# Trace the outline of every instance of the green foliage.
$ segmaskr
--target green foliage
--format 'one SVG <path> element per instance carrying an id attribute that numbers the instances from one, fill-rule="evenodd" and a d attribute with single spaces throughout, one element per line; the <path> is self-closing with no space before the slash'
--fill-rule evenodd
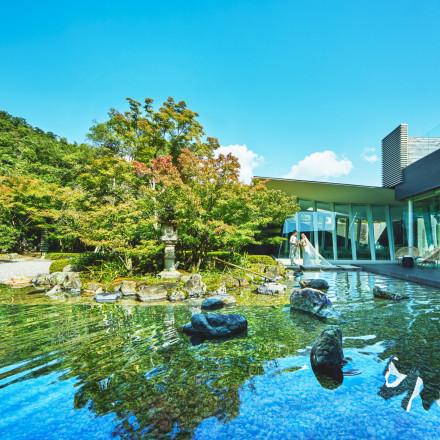
<path id="1" fill-rule="evenodd" d="M 271 257 L 267 255 L 247 255 L 246 258 L 246 262 L 251 265 L 256 264 L 263 264 L 266 266 L 272 266 L 277 265 L 277 262 Z"/>
<path id="2" fill-rule="evenodd" d="M 70 259 L 58 259 L 60 260 L 53 261 L 51 265 L 50 266 L 49 271 L 50 273 L 59 272 L 63 271 L 63 270 L 67 265 L 72 264 L 72 260 Z"/>
<path id="3" fill-rule="evenodd" d="M 80 254 L 78 253 L 77 253 L 57 252 L 50 252 L 45 255 L 45 259 L 58 260 L 72 258 L 76 257 Z"/>
<path id="4" fill-rule="evenodd" d="M 9 175 L 18 175 L 32 177 L 37 177 L 45 181 L 65 186 L 73 183 L 84 167 L 93 157 L 99 154 L 99 150 L 88 145 L 80 145 L 68 143 L 66 139 L 58 137 L 52 133 L 46 133 L 42 130 L 31 126 L 22 118 L 13 117 L 6 112 L 0 110 L 0 174 Z"/>
<path id="5" fill-rule="evenodd" d="M 195 119 L 200 115 L 188 109 L 184 100 L 177 103 L 170 97 L 157 112 L 153 108 L 153 102 L 152 98 L 145 98 L 144 105 L 127 97 L 130 109 L 122 113 L 114 109 L 109 110 L 109 120 L 103 123 L 96 122 L 90 130 L 88 137 L 95 145 L 104 147 L 110 153 L 121 158 L 127 158 L 147 163 L 152 159 L 162 156 L 170 155 L 176 160 L 184 147 L 194 153 L 201 156 L 208 156 L 212 155 L 213 150 L 219 147 L 217 139 L 209 138 L 203 141 L 204 134 L 202 125 Z"/>
<path id="6" fill-rule="evenodd" d="M 0 250 L 20 250 L 38 247 L 43 233 L 60 251 L 95 250 L 97 254 L 88 252 L 79 256 L 83 266 L 101 278 L 159 271 L 163 266 L 163 250 L 161 224 L 165 219 L 174 221 L 180 239 L 176 248 L 183 266 L 196 272 L 201 268 L 214 267 L 213 252 L 221 259 L 241 264 L 238 253 L 251 244 L 274 244 L 280 242 L 281 225 L 287 215 L 295 213 L 298 209 L 295 198 L 266 188 L 261 180 L 248 185 L 239 181 L 239 161 L 233 155 L 213 157 L 219 142 L 213 138 L 206 138 L 196 113 L 188 109 L 184 101 L 177 103 L 170 97 L 158 110 L 153 110 L 153 101 L 147 97 L 143 105 L 129 98 L 129 110 L 123 113 L 111 109 L 107 122 L 94 124 L 88 136 L 96 146 L 70 144 L 54 135 L 32 127 L 22 119 L 0 112 L 0 244 Z"/>

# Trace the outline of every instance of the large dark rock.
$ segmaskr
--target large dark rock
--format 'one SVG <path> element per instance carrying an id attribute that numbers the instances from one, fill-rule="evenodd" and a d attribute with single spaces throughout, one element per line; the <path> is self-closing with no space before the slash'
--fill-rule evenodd
<path id="1" fill-rule="evenodd" d="M 303 279 L 305 280 L 300 280 L 299 283 L 302 288 L 308 288 L 320 290 L 326 290 L 330 287 L 327 281 L 323 279 Z"/>
<path id="2" fill-rule="evenodd" d="M 201 275 L 197 274 L 193 274 L 195 275 L 191 275 L 190 280 L 186 281 L 182 289 L 183 291 L 187 292 L 189 298 L 190 297 L 198 297 L 204 295 L 206 291 L 206 286 L 202 281 Z"/>
<path id="3" fill-rule="evenodd" d="M 326 326 L 318 337 L 313 346 L 311 352 L 311 363 L 313 368 L 319 371 L 325 372 L 326 371 L 341 368 L 346 363 L 343 352 L 342 345 L 342 330 L 337 326 L 330 325 L 332 326 Z"/>
<path id="4" fill-rule="evenodd" d="M 376 285 L 373 289 L 373 295 L 375 298 L 384 299 L 388 300 L 399 301 L 403 299 L 407 299 L 408 297 L 402 294 L 389 292 L 383 289 Z"/>
<path id="5" fill-rule="evenodd" d="M 322 292 L 318 290 L 309 288 L 299 289 L 293 291 L 290 298 L 290 305 L 293 309 L 312 314 L 321 318 L 333 318 L 339 317 L 339 313 L 334 308 L 329 298 Z"/>
<path id="6" fill-rule="evenodd" d="M 218 338 L 227 337 L 245 331 L 247 328 L 248 323 L 245 317 L 239 314 L 225 315 L 211 313 L 206 315 L 202 314 L 194 314 L 191 318 L 191 322 L 182 326 L 183 331 L 189 335 L 196 336 L 201 336 L 207 338 Z"/>

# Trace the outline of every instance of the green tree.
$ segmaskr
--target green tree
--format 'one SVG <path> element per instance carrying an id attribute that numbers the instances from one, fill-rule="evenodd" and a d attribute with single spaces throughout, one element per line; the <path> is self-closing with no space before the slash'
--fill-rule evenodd
<path id="1" fill-rule="evenodd" d="M 112 108 L 108 113 L 109 118 L 106 122 L 100 123 L 96 122 L 91 128 L 88 137 L 95 145 L 104 147 L 110 152 L 117 156 L 146 163 L 159 156 L 171 155 L 175 161 L 184 147 L 197 155 L 204 156 L 211 156 L 213 151 L 219 146 L 217 139 L 208 137 L 205 141 L 202 125 L 197 120 L 198 114 L 188 109 L 184 100 L 177 103 L 170 97 L 157 112 L 153 108 L 153 99 L 146 98 L 143 105 L 131 98 L 127 98 L 130 109 L 122 113 Z"/>
<path id="2" fill-rule="evenodd" d="M 13 250 L 21 252 L 27 248 L 38 246 L 43 230 L 54 231 L 56 227 L 58 217 L 63 205 L 66 190 L 55 184 L 29 177 L 13 176 L 0 176 L 0 249 Z"/>

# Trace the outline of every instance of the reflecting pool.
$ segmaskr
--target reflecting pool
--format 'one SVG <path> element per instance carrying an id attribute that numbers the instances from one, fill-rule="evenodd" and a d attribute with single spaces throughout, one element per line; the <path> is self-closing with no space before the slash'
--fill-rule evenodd
<path id="1" fill-rule="evenodd" d="M 362 272 L 306 274 L 308 278 L 315 277 L 325 278 L 331 286 L 328 294 L 337 310 L 343 315 L 344 354 L 348 361 L 342 383 L 315 376 L 309 362 L 311 346 L 326 324 L 310 316 L 290 311 L 287 295 L 280 297 L 261 297 L 249 291 L 237 292 L 238 305 L 230 310 L 245 315 L 249 323 L 248 333 L 234 339 L 196 343 L 178 329 L 201 309 L 198 304 L 146 306 L 132 301 L 115 304 L 95 304 L 90 298 L 54 299 L 30 289 L 0 289 L 0 439 L 281 439 L 439 439 L 440 413 L 440 290 Z M 409 295 L 409 300 L 394 302 L 373 299 L 372 290 L 375 284 Z"/>

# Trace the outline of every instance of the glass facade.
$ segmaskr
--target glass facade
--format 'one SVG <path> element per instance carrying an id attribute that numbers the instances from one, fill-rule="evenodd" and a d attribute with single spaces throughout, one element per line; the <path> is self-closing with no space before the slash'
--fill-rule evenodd
<path id="1" fill-rule="evenodd" d="M 440 195 L 436 195 L 425 199 L 414 202 L 414 224 L 413 228 L 414 232 L 414 244 L 419 250 L 421 256 L 435 249 L 440 246 Z"/>
<path id="2" fill-rule="evenodd" d="M 334 203 L 325 203 L 309 200 L 299 200 L 300 212 L 286 220 L 282 236 L 288 239 L 279 247 L 279 258 L 288 258 L 290 249 L 288 241 L 294 228 L 298 231 L 298 236 L 304 232 L 317 251 L 326 259 L 332 261 L 395 261 L 395 252 L 400 248 L 414 245 L 422 256 L 440 247 L 440 193 L 413 202 L 413 209 L 412 223 L 409 217 L 408 201 L 394 205 Z M 412 243 L 410 230 L 412 224 Z"/>
<path id="3" fill-rule="evenodd" d="M 394 205 L 327 203 L 308 200 L 299 200 L 300 212 L 286 220 L 282 236 L 288 239 L 279 247 L 279 258 L 289 258 L 289 240 L 293 230 L 297 230 L 299 235 L 304 232 L 317 251 L 325 258 L 332 261 L 387 261 L 394 260 L 394 254 L 398 248 L 408 246 L 408 210 L 406 204 Z M 440 197 L 435 208 L 432 200 L 414 204 L 415 246 L 421 246 L 421 252 L 425 249 L 432 249 L 440 244 Z"/>

